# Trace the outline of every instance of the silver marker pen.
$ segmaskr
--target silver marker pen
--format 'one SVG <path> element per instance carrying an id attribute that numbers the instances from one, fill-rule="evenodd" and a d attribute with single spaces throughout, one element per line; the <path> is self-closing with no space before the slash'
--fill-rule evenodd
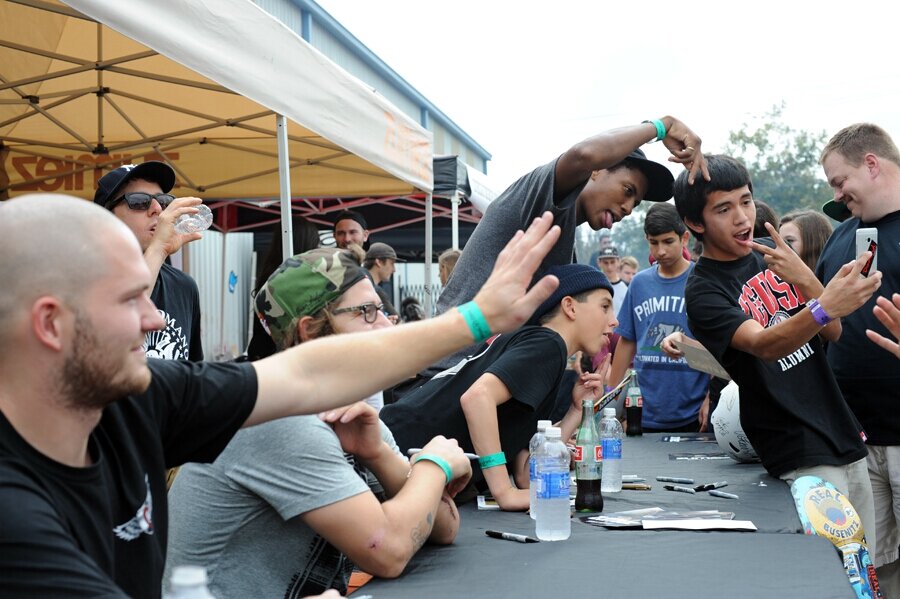
<path id="1" fill-rule="evenodd" d="M 422 448 L 411 448 L 407 450 L 407 456 L 411 456 L 422 451 Z M 475 460 L 479 459 L 479 456 L 475 454 L 466 452 L 468 453 L 464 453 L 465 457 L 471 460 Z"/>
<path id="2" fill-rule="evenodd" d="M 708 493 L 709 495 L 719 497 L 731 499 L 738 499 L 739 497 L 738 495 L 720 491 L 714 490 L 709 490 Z"/>
<path id="3" fill-rule="evenodd" d="M 691 494 L 695 494 L 694 488 L 677 485 L 664 485 L 664 489 L 671 491 L 681 492 Z"/>
<path id="4" fill-rule="evenodd" d="M 656 480 L 660 482 L 666 482 L 686 484 L 694 484 L 694 479 L 690 478 L 682 478 L 661 476 L 657 476 Z"/>

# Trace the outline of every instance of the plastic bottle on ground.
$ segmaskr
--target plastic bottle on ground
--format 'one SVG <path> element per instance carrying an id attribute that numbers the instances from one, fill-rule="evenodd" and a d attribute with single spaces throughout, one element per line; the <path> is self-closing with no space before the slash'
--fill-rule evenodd
<path id="1" fill-rule="evenodd" d="M 529 514 L 532 519 L 536 519 L 536 495 L 539 484 L 539 480 L 537 476 L 537 457 L 545 442 L 545 429 L 553 424 L 550 420 L 539 420 L 537 424 L 537 431 L 532 437 L 529 443 L 529 471 L 530 475 L 529 484 L 530 501 L 529 506 Z"/>
<path id="2" fill-rule="evenodd" d="M 567 539 L 571 533 L 571 519 L 569 492 L 570 484 L 569 464 L 570 458 L 568 449 L 562 441 L 560 428 L 551 426 L 546 431 L 546 440 L 544 450 L 538 458 L 537 466 L 540 483 L 536 500 L 536 536 L 542 541 L 555 541 Z"/>
<path id="3" fill-rule="evenodd" d="M 602 448 L 603 464 L 601 484 L 601 492 L 604 494 L 621 492 L 622 486 L 622 445 L 623 429 L 616 416 L 615 408 L 604 408 L 600 434 Z"/>

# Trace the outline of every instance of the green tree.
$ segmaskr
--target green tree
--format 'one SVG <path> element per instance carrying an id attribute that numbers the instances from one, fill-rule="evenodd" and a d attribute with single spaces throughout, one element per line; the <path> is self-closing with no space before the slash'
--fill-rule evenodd
<path id="1" fill-rule="evenodd" d="M 767 203 L 780 216 L 790 211 L 805 208 L 818 209 L 832 196 L 818 161 L 819 155 L 827 140 L 825 130 L 818 133 L 793 128 L 783 121 L 784 103 L 775 106 L 763 116 L 754 118 L 752 123 L 744 123 L 739 131 L 731 131 L 724 152 L 742 161 L 750 173 L 753 183 L 754 197 Z"/>

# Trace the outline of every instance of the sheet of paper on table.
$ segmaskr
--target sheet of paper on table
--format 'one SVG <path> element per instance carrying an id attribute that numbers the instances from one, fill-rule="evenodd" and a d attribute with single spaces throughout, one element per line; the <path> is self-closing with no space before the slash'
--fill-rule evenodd
<path id="1" fill-rule="evenodd" d="M 642 523 L 643 529 L 669 529 L 692 530 L 726 530 L 749 531 L 756 531 L 757 527 L 749 520 L 730 520 L 708 519 L 687 519 L 669 520 L 643 519 Z"/>
<path id="2" fill-rule="evenodd" d="M 730 381 L 731 379 L 727 372 L 717 361 L 709 351 L 698 342 L 687 337 L 684 342 L 675 341 L 674 344 L 678 350 L 682 352 L 689 366 L 694 369 Z"/>

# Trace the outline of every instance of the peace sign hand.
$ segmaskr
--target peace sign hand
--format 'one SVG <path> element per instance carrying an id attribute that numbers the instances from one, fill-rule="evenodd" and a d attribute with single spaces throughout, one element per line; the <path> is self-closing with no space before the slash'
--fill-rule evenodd
<path id="1" fill-rule="evenodd" d="M 776 247 L 772 248 L 752 241 L 753 249 L 763 254 L 765 261 L 769 268 L 784 281 L 798 286 L 810 281 L 815 275 L 792 248 L 784 240 L 771 224 L 767 222 L 765 226 Z"/>

